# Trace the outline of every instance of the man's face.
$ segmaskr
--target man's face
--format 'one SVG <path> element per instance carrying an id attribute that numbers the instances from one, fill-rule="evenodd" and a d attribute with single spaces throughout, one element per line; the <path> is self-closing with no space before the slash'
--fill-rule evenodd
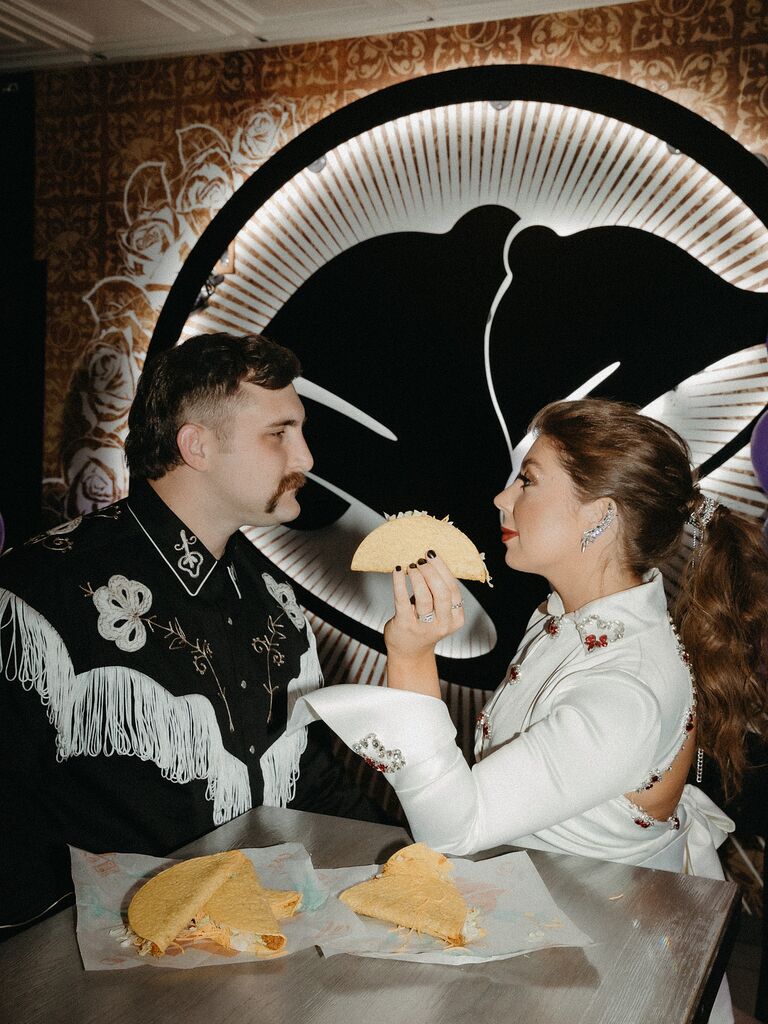
<path id="1" fill-rule="evenodd" d="M 241 383 L 237 399 L 228 408 L 219 434 L 209 431 L 210 453 L 208 475 L 211 495 L 223 519 L 235 524 L 234 528 L 245 525 L 261 526 L 292 521 L 301 513 L 296 493 L 304 481 L 303 474 L 313 466 L 313 460 L 303 435 L 304 408 L 292 384 L 277 391 L 248 383 Z"/>

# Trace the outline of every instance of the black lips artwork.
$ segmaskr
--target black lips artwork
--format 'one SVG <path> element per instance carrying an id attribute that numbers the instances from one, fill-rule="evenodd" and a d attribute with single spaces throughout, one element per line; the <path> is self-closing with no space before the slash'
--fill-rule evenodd
<path id="1" fill-rule="evenodd" d="M 398 84 L 341 108 L 284 146 L 246 181 L 211 222 L 181 269 L 158 320 L 151 350 L 202 330 L 259 330 L 297 351 L 305 373 L 297 385 L 309 413 L 307 434 L 316 462 L 296 523 L 247 533 L 292 578 L 300 602 L 335 634 L 329 681 L 346 679 L 345 646 L 383 651 L 382 627 L 391 611 L 391 588 L 386 575 L 350 573 L 348 567 L 357 542 L 387 514 L 418 509 L 449 518 L 483 550 L 495 585 L 465 584 L 466 628 L 439 648 L 441 677 L 479 690 L 496 687 L 533 608 L 548 590 L 545 580 L 507 570 L 493 501 L 518 463 L 529 420 L 544 403 L 586 393 L 625 399 L 684 424 L 703 477 L 741 455 L 765 400 L 768 305 L 765 259 L 768 169 L 702 117 L 656 94 L 604 76 L 545 66 L 502 65 L 445 72 Z M 204 310 L 189 316 L 216 259 L 235 239 L 235 269 Z M 726 358 L 729 364 L 688 389 L 680 385 Z"/>
<path id="2" fill-rule="evenodd" d="M 420 508 L 452 519 L 484 552 L 495 586 L 467 585 L 494 625 L 498 639 L 492 649 L 471 658 L 441 658 L 441 675 L 450 681 L 486 688 L 501 677 L 533 607 L 546 593 L 546 582 L 506 569 L 493 496 L 505 486 L 511 469 L 510 453 L 492 399 L 494 393 L 512 445 L 524 438 L 531 417 L 544 403 L 567 396 L 613 363 L 621 365 L 589 393 L 646 405 L 683 380 L 735 350 L 763 343 L 768 332 L 768 295 L 745 292 L 725 282 L 679 248 L 643 231 L 615 227 L 594 229 L 563 237 L 546 228 L 528 226 L 513 238 L 507 258 L 512 277 L 494 313 L 490 331 L 487 376 L 483 340 L 493 301 L 506 277 L 503 247 L 517 219 L 507 208 L 485 206 L 469 212 L 447 234 L 401 233 L 364 241 L 319 269 L 285 304 L 264 332 L 298 351 L 306 377 L 368 413 L 397 436 L 395 442 L 306 397 L 317 474 L 378 513 Z M 324 530 L 343 516 L 349 502 L 312 482 L 302 492 L 303 515 L 291 526 L 300 531 Z M 306 591 L 303 600 L 329 622 L 380 649 L 382 638 Z"/>

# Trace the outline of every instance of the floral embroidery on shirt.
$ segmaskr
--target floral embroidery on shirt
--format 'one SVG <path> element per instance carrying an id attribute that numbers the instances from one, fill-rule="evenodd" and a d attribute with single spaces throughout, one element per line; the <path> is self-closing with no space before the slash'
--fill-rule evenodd
<path id="1" fill-rule="evenodd" d="M 165 625 L 157 622 L 155 615 L 144 619 L 151 632 L 157 631 L 163 635 L 168 642 L 170 651 L 181 649 L 187 649 L 192 656 L 195 669 L 200 675 L 205 675 L 209 669 L 227 713 L 229 731 L 234 733 L 234 726 L 225 691 L 215 671 L 212 660 L 213 652 L 211 645 L 207 640 L 198 638 L 193 642 L 188 639 L 177 618 Z"/>
<path id="2" fill-rule="evenodd" d="M 147 629 L 154 634 L 156 630 L 167 640 L 169 651 L 185 649 L 191 653 L 195 670 L 202 676 L 210 671 L 226 711 L 230 733 L 235 730 L 224 688 L 221 684 L 215 671 L 212 660 L 213 651 L 209 642 L 198 638 L 193 642 L 188 639 L 177 617 L 165 625 L 157 621 L 156 615 L 147 616 L 153 600 L 152 593 L 147 586 L 118 574 L 110 577 L 108 584 L 95 590 L 88 584 L 81 588 L 87 596 L 91 597 L 99 613 L 97 627 L 101 636 L 108 640 L 114 641 L 119 649 L 127 653 L 133 653 L 145 646 Z"/>
<path id="3" fill-rule="evenodd" d="M 28 541 L 28 545 L 39 544 L 48 550 L 59 552 L 65 552 L 71 550 L 74 545 L 73 540 L 66 535 L 75 531 L 82 521 L 82 515 L 55 527 L 46 532 L 35 536 Z"/>
<path id="4" fill-rule="evenodd" d="M 179 532 L 180 542 L 174 545 L 174 550 L 182 553 L 177 562 L 178 568 L 187 573 L 193 578 L 197 578 L 199 574 L 204 561 L 204 558 L 201 552 L 191 550 L 192 546 L 196 545 L 198 541 L 197 537 L 192 534 L 187 535 L 186 530 L 182 528 Z"/>
<path id="5" fill-rule="evenodd" d="M 292 587 L 286 582 L 278 584 L 270 574 L 263 572 L 262 577 L 269 593 L 283 608 L 296 628 L 302 631 L 305 627 L 305 618 L 298 604 Z"/>
<path id="6" fill-rule="evenodd" d="M 264 688 L 269 696 L 269 707 L 266 721 L 269 725 L 272 719 L 273 703 L 274 695 L 279 688 L 279 684 L 272 682 L 271 668 L 273 664 L 279 667 L 284 664 L 285 658 L 279 647 L 280 641 L 287 638 L 280 625 L 283 613 L 276 617 L 268 616 L 269 632 L 260 637 L 252 638 L 252 648 L 258 653 L 265 653 L 267 657 L 267 682 L 263 683 Z M 262 575 L 267 579 L 267 574 Z"/>
<path id="7" fill-rule="evenodd" d="M 97 628 L 100 635 L 106 640 L 113 641 L 120 650 L 130 653 L 140 650 L 146 642 L 146 629 L 141 616 L 150 609 L 152 602 L 152 594 L 147 586 L 138 581 L 129 580 L 123 575 L 117 574 L 110 577 L 107 585 L 99 587 L 92 595 L 94 604 L 99 613 Z"/>
<path id="8" fill-rule="evenodd" d="M 62 553 L 70 551 L 74 546 L 74 540 L 68 535 L 74 532 L 80 525 L 83 519 L 82 514 L 71 520 L 56 526 L 45 532 L 34 536 L 27 541 L 27 545 L 39 544 L 47 550 Z M 119 518 L 121 511 L 121 506 L 117 504 L 90 514 L 90 519 L 101 518 L 115 519 Z"/>

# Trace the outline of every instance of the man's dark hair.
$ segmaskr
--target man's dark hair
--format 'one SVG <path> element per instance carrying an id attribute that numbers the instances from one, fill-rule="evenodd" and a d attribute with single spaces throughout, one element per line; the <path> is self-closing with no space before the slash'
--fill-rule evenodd
<path id="1" fill-rule="evenodd" d="M 183 461 L 176 443 L 177 432 L 185 422 L 199 421 L 222 434 L 226 432 L 227 406 L 243 382 L 255 384 L 271 390 L 279 390 L 289 385 L 301 372 L 299 361 L 293 352 L 259 335 L 235 336 L 223 333 L 194 336 L 148 360 L 141 375 L 128 420 L 129 432 L 125 442 L 125 453 L 132 477 L 155 480 Z"/>

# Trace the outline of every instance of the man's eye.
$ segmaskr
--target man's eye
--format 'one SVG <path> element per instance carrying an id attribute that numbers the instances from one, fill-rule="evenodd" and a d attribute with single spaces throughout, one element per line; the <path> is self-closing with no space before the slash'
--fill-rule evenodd
<path id="1" fill-rule="evenodd" d="M 273 432 L 271 436 L 279 438 L 281 438 L 285 435 L 285 431 L 284 430 L 280 430 L 280 431 Z"/>

